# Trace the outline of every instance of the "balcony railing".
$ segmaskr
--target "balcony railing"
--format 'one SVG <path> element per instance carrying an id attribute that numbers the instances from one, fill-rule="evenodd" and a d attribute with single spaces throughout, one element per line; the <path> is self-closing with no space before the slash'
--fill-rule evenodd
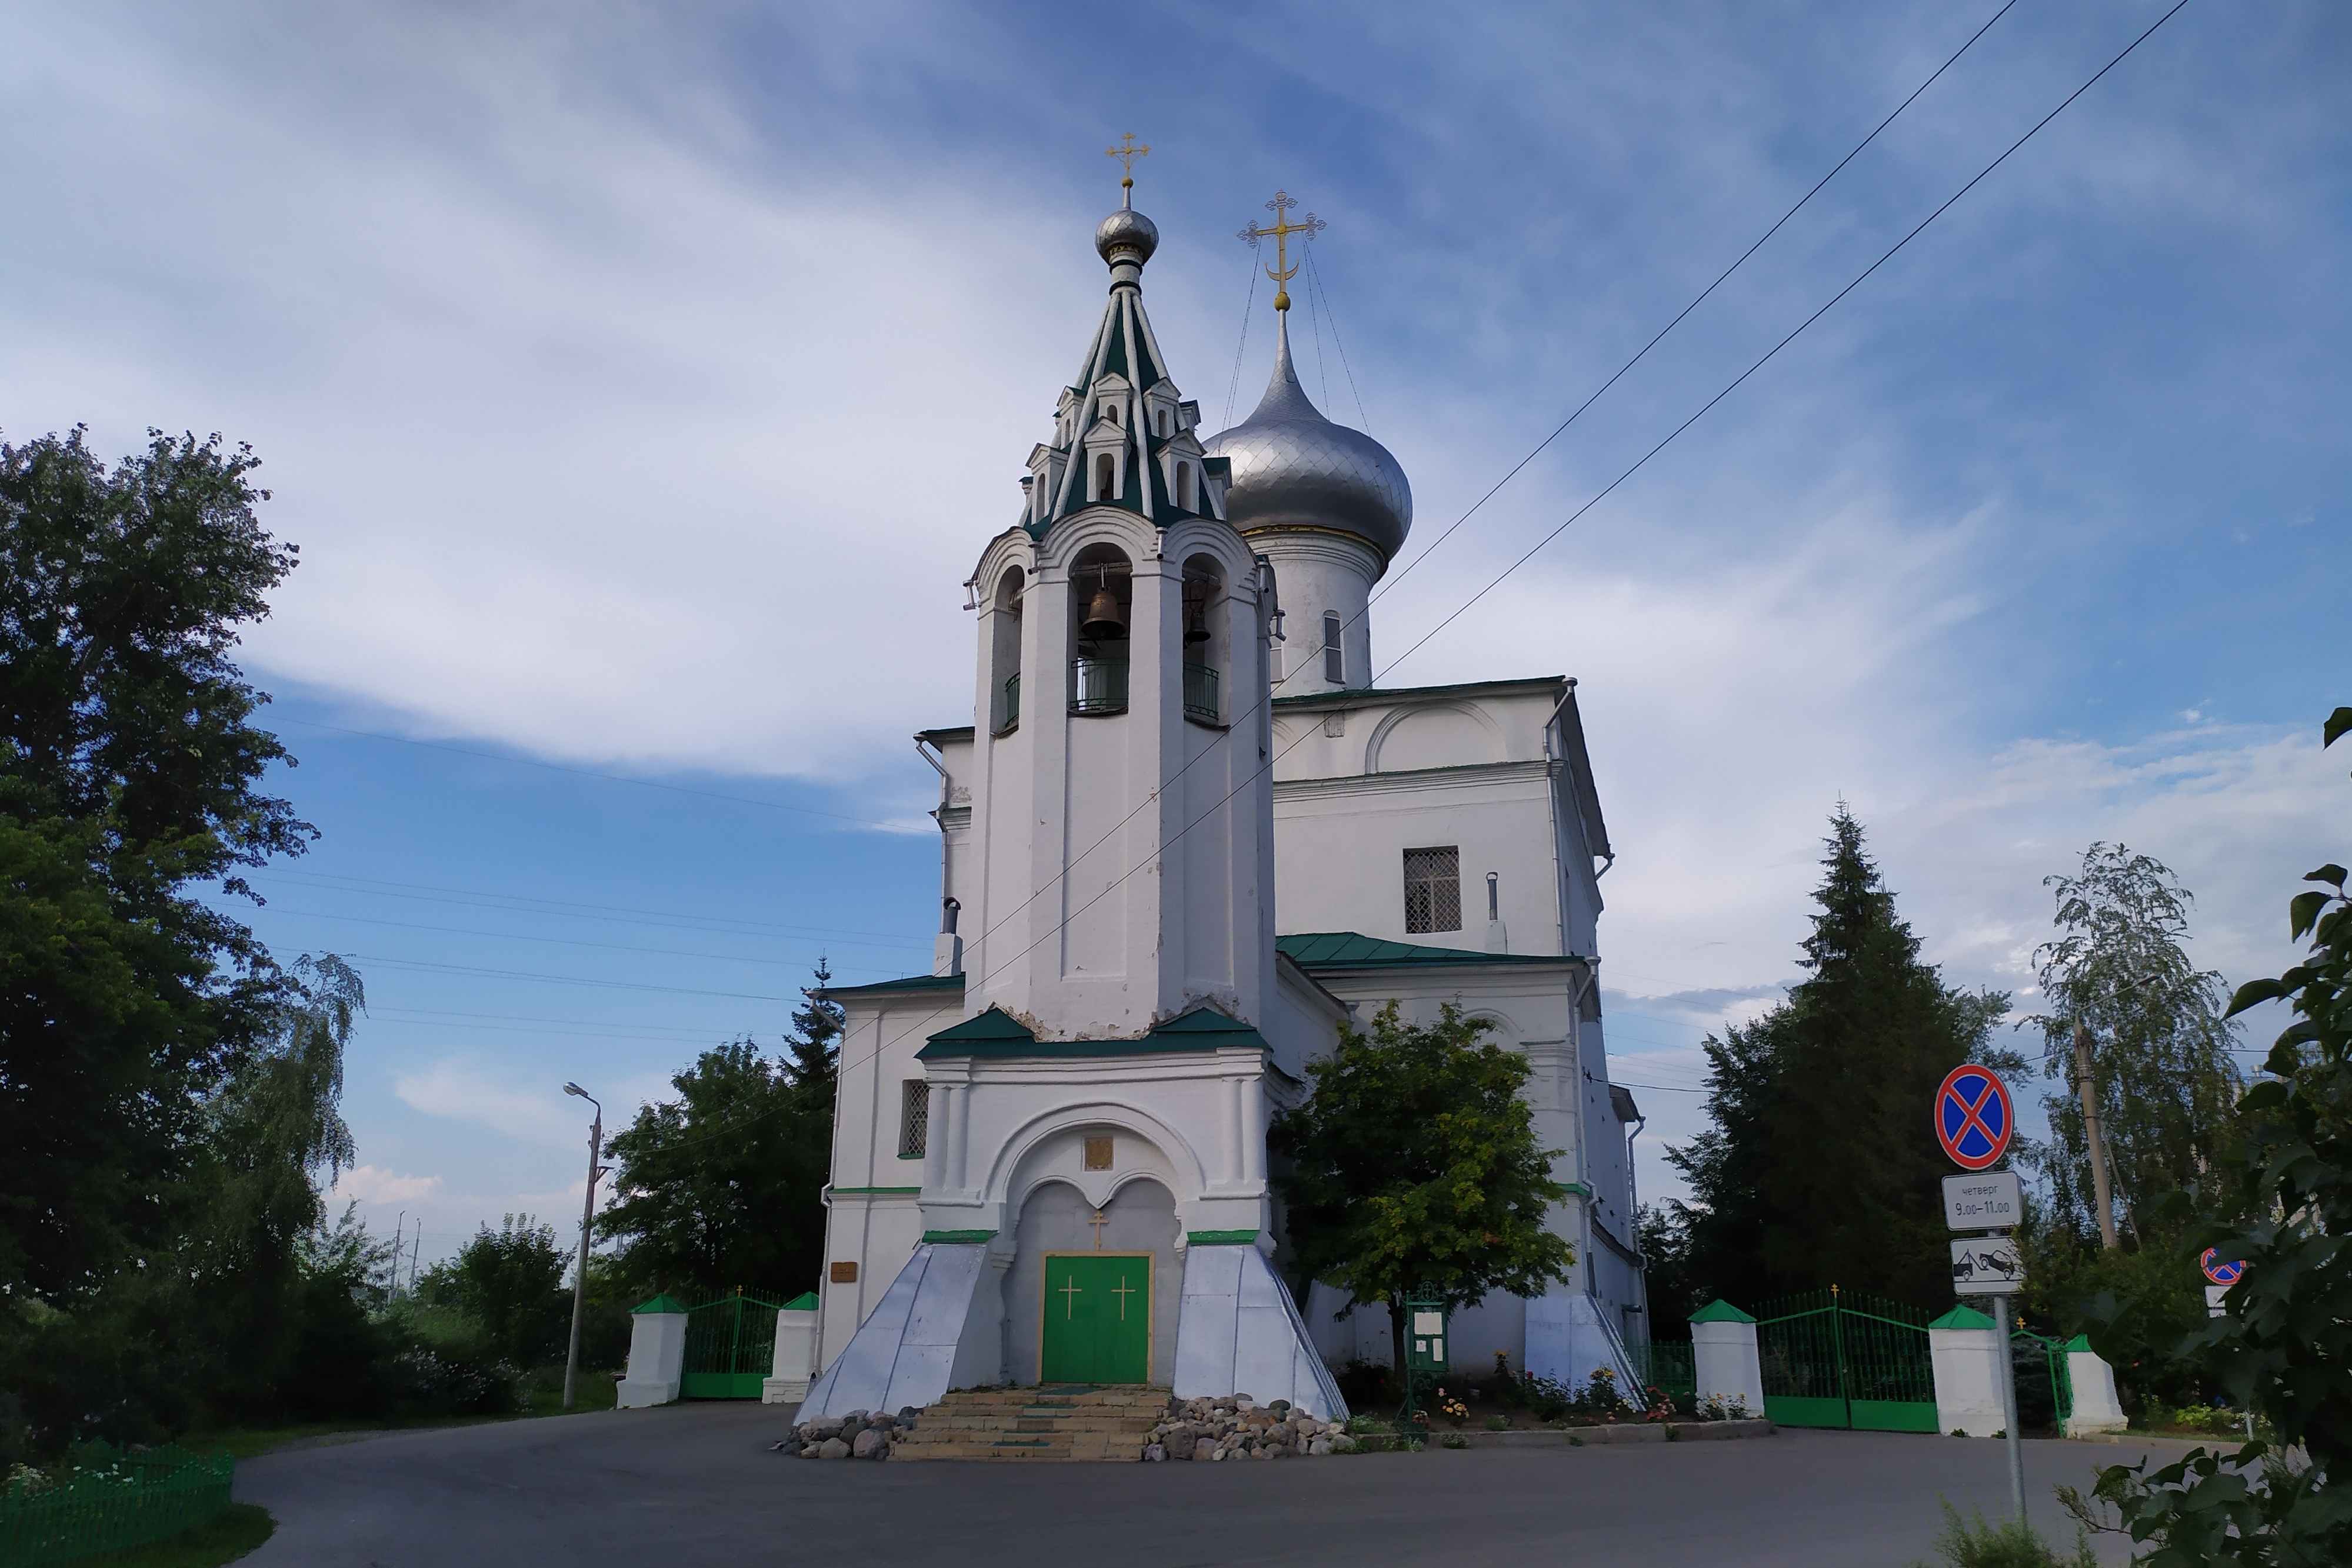
<path id="1" fill-rule="evenodd" d="M 1081 658 L 1070 661 L 1070 712 L 1079 715 L 1100 715 L 1124 713 L 1129 707 L 1129 660 L 1122 658 Z"/>
<path id="2" fill-rule="evenodd" d="M 1003 682 L 1003 716 L 997 733 L 1007 732 L 1016 727 L 1020 717 L 1020 674 L 1016 672 Z"/>
<path id="3" fill-rule="evenodd" d="M 1183 666 L 1183 707 L 1187 717 L 1215 725 L 1220 720 L 1219 673 L 1211 666 L 1188 664 Z"/>

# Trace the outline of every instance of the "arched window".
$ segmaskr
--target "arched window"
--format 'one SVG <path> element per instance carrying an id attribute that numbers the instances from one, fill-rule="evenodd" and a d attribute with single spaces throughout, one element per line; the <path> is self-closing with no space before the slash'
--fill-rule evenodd
<path id="1" fill-rule="evenodd" d="M 1158 423 L 1158 434 L 1164 438 L 1170 434 L 1169 425 L 1169 413 L 1164 408 L 1159 411 Z"/>
<path id="2" fill-rule="evenodd" d="M 1021 715 L 1021 666 L 1024 573 L 1015 566 L 1004 571 L 989 606 L 992 621 L 990 643 L 991 659 L 990 728 L 992 734 L 1004 735 L 1017 728 Z"/>
<path id="3" fill-rule="evenodd" d="M 1336 612 L 1327 612 L 1323 619 L 1325 678 L 1335 685 L 1345 686 L 1345 663 L 1342 643 L 1342 622 Z"/>
<path id="4" fill-rule="evenodd" d="M 1177 504 L 1181 510 L 1197 511 L 1193 471 L 1189 462 L 1177 465 L 1178 490 Z"/>
<path id="5" fill-rule="evenodd" d="M 1223 690 L 1230 664 L 1230 611 L 1222 570 L 1213 557 L 1200 554 L 1185 561 L 1182 587 L 1182 701 L 1185 718 L 1212 726 L 1223 724 L 1225 701 Z"/>
<path id="6" fill-rule="evenodd" d="M 1085 547 L 1072 562 L 1069 574 L 1072 646 L 1075 653 L 1069 671 L 1069 711 L 1076 715 L 1096 716 L 1124 713 L 1128 709 L 1129 629 L 1132 620 L 1132 563 L 1116 545 L 1097 544 Z"/>
<path id="7" fill-rule="evenodd" d="M 1096 465 L 1095 501 L 1107 503 L 1116 501 L 1117 463 L 1113 455 L 1106 453 L 1097 455 Z"/>
<path id="8" fill-rule="evenodd" d="M 1102 417 L 1115 426 L 1120 423 L 1118 408 L 1115 402 L 1107 401 L 1100 405 Z"/>

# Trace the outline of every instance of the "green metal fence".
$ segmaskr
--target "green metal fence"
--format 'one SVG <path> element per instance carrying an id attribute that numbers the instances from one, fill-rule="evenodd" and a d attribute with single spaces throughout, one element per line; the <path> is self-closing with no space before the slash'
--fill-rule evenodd
<path id="1" fill-rule="evenodd" d="M 2063 1433 L 2072 1414 L 2073 1394 L 2065 1340 L 2045 1337 L 2019 1327 L 2011 1333 L 2011 1364 L 2016 1382 L 2020 1430 L 2053 1428 Z"/>
<path id="2" fill-rule="evenodd" d="M 1935 1432 L 1937 1418 L 1927 1312 L 1858 1292 L 1842 1292 L 1834 1287 L 1766 1303 L 1757 1311 L 1758 1338 L 1767 1416 L 1780 1425 L 1875 1430 Z"/>
<path id="3" fill-rule="evenodd" d="M 782 1303 L 739 1291 L 689 1307 L 681 1392 L 687 1398 L 760 1398 L 762 1384 L 772 1373 L 777 1314 Z"/>
<path id="4" fill-rule="evenodd" d="M 1625 1349 L 1645 1388 L 1654 1388 L 1687 1405 L 1696 1398 L 1696 1392 L 1693 1345 L 1688 1342 L 1652 1342 L 1628 1344 Z"/>
<path id="5" fill-rule="evenodd" d="M 99 1443 L 77 1448 L 61 1479 L 23 1474 L 0 1488 L 0 1563 L 11 1568 L 45 1568 L 155 1542 L 206 1521 L 230 1503 L 235 1461 L 229 1455 L 200 1456 L 175 1448 L 150 1449 L 131 1455 Z"/>

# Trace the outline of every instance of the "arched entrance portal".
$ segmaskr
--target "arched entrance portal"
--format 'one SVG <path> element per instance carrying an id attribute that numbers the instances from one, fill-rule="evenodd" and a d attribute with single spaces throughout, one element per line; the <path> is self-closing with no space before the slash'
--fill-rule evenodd
<path id="1" fill-rule="evenodd" d="M 1175 1201 L 1169 1189 L 1153 1179 L 1127 1181 L 1098 1208 L 1071 1183 L 1051 1179 L 1032 1190 L 1023 1204 L 1016 1230 L 1016 1255 L 1006 1281 L 1007 1364 L 1014 1383 L 1168 1383 L 1171 1375 L 1181 1281 Z"/>

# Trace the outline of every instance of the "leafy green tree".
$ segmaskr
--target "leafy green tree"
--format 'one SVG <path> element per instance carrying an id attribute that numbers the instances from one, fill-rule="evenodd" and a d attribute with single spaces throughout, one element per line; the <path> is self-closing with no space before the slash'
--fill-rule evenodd
<path id="1" fill-rule="evenodd" d="M 1404 1294 L 1428 1284 L 1458 1307 L 1498 1291 L 1533 1296 L 1569 1276 L 1574 1250 L 1545 1223 L 1568 1190 L 1551 1176 L 1550 1163 L 1562 1151 L 1541 1148 L 1529 1105 L 1518 1095 L 1529 1071 L 1524 1057 L 1480 1038 L 1492 1026 L 1448 1003 L 1432 1025 L 1406 1024 L 1393 1000 L 1378 1012 L 1369 1033 L 1343 1026 L 1338 1051 L 1309 1067 L 1311 1095 L 1271 1126 L 1268 1145 L 1291 1164 L 1276 1183 L 1297 1264 L 1307 1275 L 1349 1291 L 1357 1302 L 1388 1303 L 1397 1366 L 1403 1366 Z"/>
<path id="2" fill-rule="evenodd" d="M 511 1365 L 526 1369 L 546 1364 L 560 1355 L 569 1327 L 570 1299 L 561 1283 L 572 1254 L 560 1246 L 553 1226 L 536 1222 L 531 1216 L 508 1214 L 496 1232 L 484 1224 L 455 1257 L 426 1271 L 419 1281 L 418 1293 L 429 1305 L 457 1308 L 477 1325 L 494 1352 Z"/>
<path id="3" fill-rule="evenodd" d="M 598 1233 L 621 1243 L 617 1273 L 643 1295 L 660 1291 L 712 1292 L 739 1286 L 795 1294 L 814 1287 L 823 1255 L 824 1211 L 821 1197 L 829 1171 L 842 1009 L 824 996 L 830 972 L 822 962 L 793 1018 L 795 1031 L 782 1057 L 770 1058 L 748 1037 L 705 1052 L 671 1080 L 677 1100 L 646 1106 L 607 1145 L 617 1165 L 615 1200 L 598 1219 Z"/>
<path id="4" fill-rule="evenodd" d="M 195 894 L 200 883 L 244 894 L 240 871 L 302 850 L 313 834 L 285 802 L 258 789 L 265 769 L 287 757 L 275 737 L 250 722 L 264 698 L 228 661 L 238 626 L 267 614 L 267 594 L 294 565 L 294 549 L 275 542 L 255 518 L 250 452 L 152 432 L 149 449 L 108 470 L 75 433 L 0 448 L 0 1145 L 10 1152 L 10 1178 L 0 1186 L 0 1289 L 68 1304 L 175 1240 L 191 1218 L 191 1172 L 207 1145 L 205 1119 L 245 1051 L 268 1035 L 289 988 L 244 925 Z"/>
<path id="5" fill-rule="evenodd" d="M 1808 977 L 1764 1018 L 1708 1039 L 1710 1127 L 1668 1156 L 1689 1179 L 1696 1202 L 1685 1207 L 1691 1289 L 1751 1303 L 1766 1294 L 1839 1284 L 1925 1305 L 1948 1298 L 1950 1287 L 1939 1182 L 1949 1168 L 1931 1134 L 1931 1106 L 1939 1083 L 1951 1069 L 1971 1060 L 2016 1072 L 2022 1060 L 1991 1046 L 1991 1030 L 2009 1007 L 2006 995 L 1946 988 L 1936 967 L 1921 962 L 1918 943 L 1865 851 L 1862 826 L 1843 805 L 1832 818 L 1812 935 L 1803 943 Z"/>
<path id="6" fill-rule="evenodd" d="M 2226 994 L 2219 974 L 2197 971 L 2183 948 L 2190 895 L 2161 862 L 2096 841 L 2084 852 L 2078 874 L 2045 879 L 2054 888 L 2061 938 L 2037 950 L 2039 979 L 2050 1010 L 2028 1019 L 2043 1032 L 2045 1077 L 2064 1079 L 2066 1091 L 2045 1097 L 2053 1144 L 2039 1162 L 2050 1183 L 2054 1218 L 2080 1234 L 2113 1233 L 2116 1215 L 2099 1216 L 2078 1071 L 2086 1059 L 2103 1127 L 2108 1176 L 2125 1225 L 2137 1232 L 2138 1218 L 2161 1196 L 2194 1182 L 2226 1145 L 2242 1079 L 2230 1054 L 2238 1032 L 2224 1016 Z"/>
<path id="7" fill-rule="evenodd" d="M 2183 1270 L 2208 1246 L 2247 1265 L 2225 1300 L 2228 1314 L 2204 1323 L 2179 1347 L 2242 1406 L 2271 1424 L 2278 1447 L 2257 1441 L 2230 1453 L 2200 1449 L 2149 1474 L 2147 1461 L 2103 1471 L 2093 1499 L 2067 1498 L 2083 1518 L 2127 1531 L 2153 1564 L 2334 1564 L 2352 1561 L 2352 925 L 2346 868 L 2331 862 L 2304 879 L 2322 885 L 2290 901 L 2292 936 L 2309 944 L 2305 960 L 2279 977 L 2242 986 L 2230 1005 L 2231 1016 L 2268 1001 L 2286 1001 L 2294 1019 L 2272 1046 L 2262 1079 L 2239 1098 L 2237 1141 L 2203 1180 L 2163 1204 L 2198 1217 L 2175 1255 Z M 2093 1344 L 2112 1360 L 2131 1355 L 2147 1339 L 2139 1301 L 2105 1298 L 2094 1308 Z M 2352 707 L 2338 707 L 2323 727 L 2324 746 L 2352 731 Z"/>

